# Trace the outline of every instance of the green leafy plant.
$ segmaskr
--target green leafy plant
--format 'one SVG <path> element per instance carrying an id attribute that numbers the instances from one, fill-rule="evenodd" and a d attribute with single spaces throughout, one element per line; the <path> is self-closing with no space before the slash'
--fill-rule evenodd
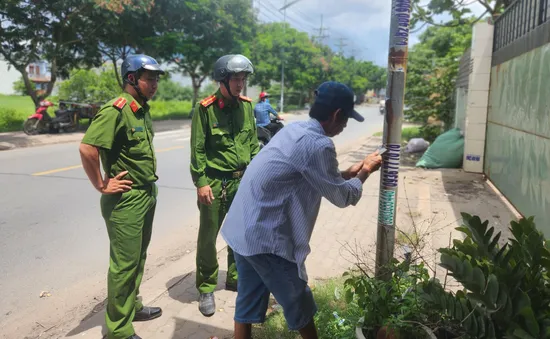
<path id="1" fill-rule="evenodd" d="M 455 294 L 445 291 L 438 281 L 434 280 L 424 285 L 423 299 L 444 312 L 453 320 L 459 322 L 470 335 L 476 338 L 548 338 L 550 334 L 550 293 L 548 273 L 550 266 L 550 245 L 536 226 L 532 217 L 511 222 L 512 239 L 502 247 L 499 246 L 501 232 L 494 235 L 494 227 L 488 227 L 488 221 L 482 222 L 479 217 L 463 213 L 464 224 L 456 229 L 467 235 L 464 240 L 454 240 L 453 247 L 440 249 L 441 257 L 441 266 L 447 269 L 452 276 L 465 288 Z"/>
<path id="2" fill-rule="evenodd" d="M 369 338 L 375 338 L 380 328 L 387 327 L 392 332 L 405 334 L 407 338 L 426 338 L 426 333 L 419 328 L 426 324 L 431 324 L 439 320 L 439 315 L 434 313 L 426 306 L 426 302 L 421 296 L 423 283 L 428 283 L 430 278 L 427 270 L 422 263 L 412 266 L 407 260 L 400 262 L 395 259 L 386 267 L 391 273 L 391 278 L 387 280 L 378 279 L 361 270 L 359 274 L 346 271 L 345 294 L 347 303 L 356 303 L 362 311 L 362 321 L 360 325 L 363 327 L 365 335 Z"/>

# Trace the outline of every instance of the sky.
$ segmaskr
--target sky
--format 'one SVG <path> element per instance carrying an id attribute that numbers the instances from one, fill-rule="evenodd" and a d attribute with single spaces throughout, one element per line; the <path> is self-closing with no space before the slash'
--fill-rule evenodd
<path id="1" fill-rule="evenodd" d="M 357 58 L 371 61 L 381 66 L 386 66 L 389 41 L 389 30 L 391 15 L 391 0 L 301 0 L 287 8 L 287 22 L 295 28 L 313 35 L 319 35 L 319 29 L 323 19 L 323 27 L 328 28 L 322 32 L 329 36 L 323 40 L 337 51 L 341 42 L 346 45 L 343 49 L 345 55 L 351 56 L 353 52 Z M 283 21 L 283 14 L 278 10 L 285 5 L 285 0 L 253 0 L 255 11 L 259 12 L 259 17 L 261 22 Z M 418 42 L 418 36 L 423 30 L 410 36 L 409 48 Z M 471 6 L 472 12 L 481 14 L 482 9 L 479 4 L 475 4 Z M 441 20 L 447 21 L 443 16 Z M 287 0 L 289 4 L 293 0 Z"/>

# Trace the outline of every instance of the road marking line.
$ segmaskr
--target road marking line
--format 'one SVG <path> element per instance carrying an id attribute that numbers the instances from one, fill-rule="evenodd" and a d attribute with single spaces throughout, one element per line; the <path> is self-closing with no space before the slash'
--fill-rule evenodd
<path id="1" fill-rule="evenodd" d="M 186 137 L 186 138 L 175 139 L 175 141 L 186 141 L 190 140 L 190 137 Z"/>
<path id="2" fill-rule="evenodd" d="M 76 166 L 72 166 L 55 169 L 41 172 L 33 173 L 32 176 L 42 176 L 60 172 L 67 171 L 75 169 L 82 168 L 82 165 L 74 165 Z M 162 149 L 156 151 L 156 153 L 160 153 L 169 151 L 177 149 L 181 149 L 185 147 L 183 146 L 173 146 L 175 147 L 171 147 Z"/>
<path id="3" fill-rule="evenodd" d="M 36 176 L 41 176 L 56 173 L 64 171 L 73 170 L 73 169 L 82 168 L 82 165 L 74 165 L 76 166 L 72 166 L 46 171 L 34 173 L 31 175 Z"/>
<path id="4" fill-rule="evenodd" d="M 165 149 L 156 150 L 156 153 L 160 153 L 169 151 L 178 149 L 182 149 L 185 147 L 183 146 L 173 146 L 175 147 L 163 148 Z"/>

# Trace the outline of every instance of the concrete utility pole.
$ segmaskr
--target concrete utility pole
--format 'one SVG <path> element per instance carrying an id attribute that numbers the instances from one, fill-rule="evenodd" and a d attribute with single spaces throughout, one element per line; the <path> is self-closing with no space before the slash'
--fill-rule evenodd
<path id="1" fill-rule="evenodd" d="M 381 171 L 376 252 L 376 276 L 382 279 L 392 278 L 384 268 L 394 256 L 395 232 L 395 217 L 397 198 L 401 143 L 402 123 L 408 52 L 408 48 L 411 8 L 411 0 L 392 0 L 392 7 L 389 42 L 388 75 L 386 94 L 386 110 L 384 122 L 383 143 L 387 150 L 383 157 L 384 161 Z"/>
<path id="2" fill-rule="evenodd" d="M 284 47 L 282 47 L 281 54 L 281 87 L 280 108 L 280 112 L 283 113 L 284 111 L 284 70 L 285 66 Z M 283 41 L 284 41 L 286 33 L 286 9 L 301 0 L 295 0 L 289 3 L 285 0 L 284 6 L 279 10 L 284 12 L 283 13 L 284 18 L 283 33 Z"/>

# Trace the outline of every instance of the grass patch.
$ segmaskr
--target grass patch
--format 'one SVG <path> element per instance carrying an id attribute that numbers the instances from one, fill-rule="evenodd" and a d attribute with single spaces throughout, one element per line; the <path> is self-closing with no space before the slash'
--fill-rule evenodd
<path id="1" fill-rule="evenodd" d="M 422 137 L 422 135 L 420 127 L 412 126 L 414 127 L 407 127 L 402 129 L 402 142 L 408 142 L 410 139 L 415 138 Z M 379 137 L 383 136 L 383 132 L 380 131 L 373 134 L 373 136 L 378 137 Z"/>
<path id="2" fill-rule="evenodd" d="M 35 109 L 32 100 L 29 96 L 5 95 L 0 95 L 0 132 L 22 131 L 22 127 L 25 120 L 34 113 Z M 191 107 L 191 101 L 150 101 L 152 120 L 186 119 L 190 117 Z M 53 117 L 55 115 L 54 111 L 59 107 L 55 106 L 48 109 L 48 113 Z M 88 119 L 80 119 L 80 126 L 88 126 Z M 58 100 L 48 99 L 57 104 Z"/>
<path id="3" fill-rule="evenodd" d="M 33 114 L 35 110 L 32 99 L 28 96 L 4 95 L 0 95 L 0 132 L 18 131 L 22 129 L 23 122 L 27 119 L 27 117 Z"/>
<path id="4" fill-rule="evenodd" d="M 189 101 L 150 101 L 150 110 L 153 121 L 154 120 L 185 119 L 189 117 L 192 107 L 192 103 Z"/>
<path id="5" fill-rule="evenodd" d="M 343 279 L 340 278 L 336 279 L 331 279 L 314 286 L 312 289 L 318 309 L 315 319 L 316 326 L 318 331 L 319 338 L 324 339 L 355 339 L 355 326 L 361 316 L 360 311 L 356 304 L 347 304 L 344 299 Z M 265 324 L 253 326 L 253 338 L 258 339 L 297 339 L 301 338 L 298 332 L 289 331 L 285 319 L 281 310 L 268 314 Z"/>

